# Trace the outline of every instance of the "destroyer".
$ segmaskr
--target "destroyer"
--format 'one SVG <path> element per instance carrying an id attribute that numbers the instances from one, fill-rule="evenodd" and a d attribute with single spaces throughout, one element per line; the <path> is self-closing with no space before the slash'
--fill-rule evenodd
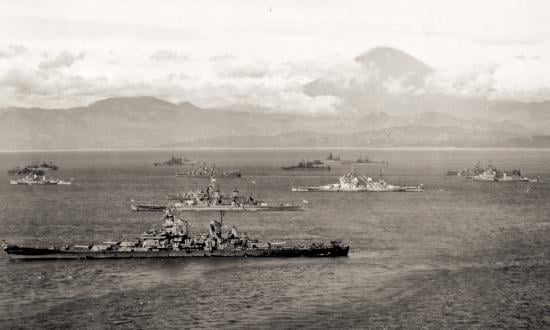
<path id="1" fill-rule="evenodd" d="M 189 230 L 189 221 L 177 218 L 168 210 L 164 218 L 164 223 L 160 229 L 153 229 L 145 232 L 139 238 L 119 241 L 109 241 L 97 244 L 89 244 L 47 248 L 31 247 L 21 247 L 16 245 L 6 244 L 1 245 L 11 260 L 62 259 L 100 259 L 123 258 L 168 258 L 191 257 L 333 257 L 348 256 L 349 246 L 338 241 L 323 242 L 298 245 L 288 245 L 284 243 L 262 242 L 258 240 L 249 238 L 246 233 L 240 234 L 234 225 L 229 232 L 223 232 L 223 212 L 220 221 L 211 221 L 207 232 L 192 234 Z"/>
<path id="2" fill-rule="evenodd" d="M 299 192 L 422 192 L 423 188 L 422 184 L 415 186 L 398 186 L 389 184 L 382 180 L 376 180 L 370 177 L 366 177 L 361 175 L 356 175 L 352 169 L 351 171 L 339 178 L 339 182 L 337 183 L 320 186 L 298 187 L 291 187 L 292 191 Z"/>

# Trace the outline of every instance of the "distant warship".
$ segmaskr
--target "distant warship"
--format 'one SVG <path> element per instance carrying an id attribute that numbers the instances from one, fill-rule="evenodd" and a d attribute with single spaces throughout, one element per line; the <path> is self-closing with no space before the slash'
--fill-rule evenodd
<path id="1" fill-rule="evenodd" d="M 356 175 L 353 170 L 351 170 L 343 176 L 339 178 L 339 182 L 337 183 L 319 186 L 299 187 L 292 187 L 291 190 L 297 192 L 423 192 L 423 185 L 413 186 L 398 186 L 389 184 L 382 180 L 378 180 L 360 175 Z"/>
<path id="2" fill-rule="evenodd" d="M 233 190 L 230 196 L 225 196 L 220 193 L 219 187 L 216 183 L 216 179 L 211 178 L 209 185 L 204 189 L 196 191 L 191 191 L 174 196 L 169 196 L 173 199 L 175 198 L 177 202 L 167 203 L 153 203 L 137 202 L 132 200 L 131 207 L 132 211 L 162 211 L 168 209 L 173 209 L 177 211 L 246 211 L 252 212 L 263 211 L 305 211 L 304 206 L 287 203 L 281 204 L 271 204 L 257 200 L 251 193 L 247 197 L 241 196 L 238 190 Z"/>
<path id="3" fill-rule="evenodd" d="M 305 160 L 303 160 L 294 166 L 290 166 L 282 167 L 283 170 L 300 171 L 330 171 L 332 167 L 328 166 L 325 166 L 319 165 L 323 163 L 319 161 L 306 162 Z"/>
<path id="4" fill-rule="evenodd" d="M 181 158 L 175 158 L 173 154 L 172 157 L 168 160 L 164 162 L 158 162 L 153 164 L 156 166 L 174 166 L 193 165 L 199 162 L 195 160 L 190 160 L 183 157 Z"/>
<path id="5" fill-rule="evenodd" d="M 342 164 L 352 165 L 359 164 L 381 164 L 388 165 L 390 164 L 386 161 L 376 161 L 372 160 L 367 157 L 363 156 L 360 157 L 354 161 L 352 160 L 344 160 L 343 159 Z"/>
<path id="6" fill-rule="evenodd" d="M 180 172 L 176 173 L 176 176 L 181 177 L 203 177 L 208 178 L 212 177 L 217 178 L 238 177 L 242 176 L 240 171 L 236 170 L 224 170 L 213 165 L 212 167 L 207 166 L 204 162 L 203 165 L 195 169 L 189 170 L 184 172 Z"/>
<path id="7" fill-rule="evenodd" d="M 340 156 L 334 156 L 332 152 L 330 152 L 330 153 L 326 159 L 325 162 L 341 162 L 341 160 Z"/>
<path id="8" fill-rule="evenodd" d="M 249 238 L 246 233 L 240 234 L 234 225 L 229 232 L 224 232 L 223 215 L 222 211 L 220 221 L 211 221 L 207 232 L 192 234 L 189 230 L 189 221 L 176 218 L 170 211 L 166 211 L 162 228 L 147 231 L 138 238 L 118 241 L 107 241 L 96 244 L 85 244 L 68 246 L 43 248 L 37 247 L 22 247 L 6 243 L 1 245 L 11 260 L 76 259 L 108 259 L 131 258 L 170 258 L 193 257 L 335 257 L 348 256 L 349 246 L 338 241 L 323 242 L 298 245 L 287 245 L 286 243 L 264 242 Z"/>
<path id="9" fill-rule="evenodd" d="M 34 174 L 30 174 L 25 177 L 13 180 L 10 180 L 10 184 L 15 185 L 70 185 L 72 181 L 66 181 L 57 179 L 47 178 L 43 175 Z"/>

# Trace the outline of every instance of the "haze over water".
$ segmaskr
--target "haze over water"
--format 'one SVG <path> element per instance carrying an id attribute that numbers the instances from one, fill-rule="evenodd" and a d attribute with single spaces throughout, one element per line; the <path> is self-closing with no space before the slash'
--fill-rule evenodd
<path id="1" fill-rule="evenodd" d="M 346 160 L 365 155 L 374 160 L 389 161 L 389 165 L 354 165 L 356 172 L 375 177 L 381 175 L 389 183 L 403 185 L 424 184 L 424 193 L 291 193 L 290 185 L 315 185 L 336 182 L 350 167 L 331 163 L 331 172 L 284 172 L 280 166 L 295 164 L 302 159 L 325 159 L 330 150 L 180 150 L 174 153 L 229 169 L 240 169 L 248 179 L 217 179 L 224 194 L 236 188 L 270 202 L 308 202 L 309 212 L 228 213 L 224 221 L 261 240 L 294 242 L 340 239 L 351 245 L 350 257 L 330 259 L 184 259 L 9 262 L 5 253 L 0 258 L 0 328 L 113 328 L 210 327 L 239 328 L 321 328 L 325 327 L 358 328 L 398 327 L 403 328 L 490 328 L 549 327 L 550 281 L 548 276 L 550 243 L 550 150 L 413 149 L 331 150 Z M 19 244 L 43 246 L 98 242 L 133 237 L 161 222 L 161 213 L 131 212 L 129 200 L 164 200 L 166 195 L 204 187 L 208 179 L 174 177 L 174 167 L 155 167 L 152 163 L 172 157 L 172 151 L 98 151 L 94 152 L 22 152 L 0 153 L 0 239 Z M 51 160 L 61 168 L 48 174 L 57 178 L 75 180 L 71 186 L 9 186 L 8 168 L 41 160 Z M 471 167 L 479 160 L 505 170 L 519 167 L 528 178 L 540 176 L 544 183 L 504 182 L 467 182 L 463 178 L 446 176 L 446 171 Z M 181 216 L 192 221 L 191 231 L 203 231 L 216 214 L 185 214 Z"/>

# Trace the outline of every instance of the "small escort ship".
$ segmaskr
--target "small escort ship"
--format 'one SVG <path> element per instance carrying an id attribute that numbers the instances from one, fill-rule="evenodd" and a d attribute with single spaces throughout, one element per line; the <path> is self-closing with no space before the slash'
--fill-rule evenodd
<path id="1" fill-rule="evenodd" d="M 12 260 L 77 259 L 107 259 L 130 258 L 170 258 L 193 257 L 340 257 L 347 256 L 350 246 L 338 241 L 323 242 L 304 245 L 287 245 L 283 243 L 262 242 L 248 237 L 246 233 L 240 234 L 234 225 L 229 232 L 223 232 L 223 212 L 220 221 L 210 221 L 208 232 L 193 234 L 189 231 L 189 222 L 185 220 L 176 218 L 169 210 L 165 212 L 164 223 L 160 229 L 153 229 L 145 232 L 139 238 L 119 241 L 107 241 L 103 243 L 44 248 L 34 247 L 24 247 L 8 244 L 1 244 L 4 250 Z"/>
<path id="2" fill-rule="evenodd" d="M 389 184 L 382 180 L 376 180 L 370 177 L 366 177 L 361 175 L 356 175 L 353 170 L 351 170 L 343 176 L 339 178 L 339 182 L 337 183 L 320 186 L 300 187 L 292 187 L 291 190 L 295 192 L 423 192 L 423 185 L 421 184 L 417 186 L 398 186 Z"/>
<path id="3" fill-rule="evenodd" d="M 332 167 L 328 166 L 319 165 L 323 163 L 319 161 L 305 162 L 307 161 L 303 160 L 294 166 L 290 166 L 282 167 L 283 170 L 294 171 L 330 171 Z"/>
<path id="4" fill-rule="evenodd" d="M 193 165 L 197 163 L 199 161 L 186 159 L 185 157 L 179 158 L 175 158 L 173 154 L 172 157 L 168 160 L 164 162 L 157 162 L 153 164 L 156 166 L 176 166 Z"/>
<path id="5" fill-rule="evenodd" d="M 204 162 L 203 165 L 198 168 L 190 170 L 184 172 L 180 172 L 176 173 L 176 177 L 189 177 L 222 178 L 241 177 L 242 175 L 240 171 L 236 170 L 225 170 L 218 168 L 214 165 L 211 167 L 207 166 Z"/>
<path id="6" fill-rule="evenodd" d="M 241 196 L 239 191 L 235 189 L 230 196 L 225 196 L 220 193 L 219 185 L 217 185 L 215 179 L 211 178 L 210 183 L 206 188 L 201 190 L 188 192 L 174 196 L 170 196 L 170 198 L 176 198 L 176 202 L 168 203 L 148 203 L 131 201 L 131 209 L 134 211 L 162 211 L 168 209 L 173 209 L 177 211 L 247 211 L 251 212 L 264 211 L 304 211 L 305 207 L 301 205 L 296 205 L 289 203 L 275 205 L 257 200 L 251 193 L 248 197 Z"/>

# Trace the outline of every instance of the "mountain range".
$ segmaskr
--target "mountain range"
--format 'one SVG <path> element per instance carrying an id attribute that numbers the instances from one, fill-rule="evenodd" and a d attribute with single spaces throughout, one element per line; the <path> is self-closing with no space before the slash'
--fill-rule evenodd
<path id="1" fill-rule="evenodd" d="M 486 99 L 451 96 L 439 93 L 410 93 L 406 91 L 423 89 L 433 69 L 410 55 L 392 48 L 376 48 L 354 59 L 365 69 L 358 73 L 368 75 L 343 86 L 337 77 L 321 77 L 303 86 L 304 93 L 311 96 L 332 95 L 341 98 L 352 110 L 331 114 L 303 114 L 281 113 L 273 109 L 254 110 L 254 106 L 235 105 L 241 111 L 201 108 L 187 102 L 177 104 L 151 97 L 127 97 L 105 99 L 86 106 L 66 109 L 8 108 L 0 109 L 0 150 L 51 149 L 150 148 L 161 147 L 171 148 L 188 147 L 433 147 L 550 147 L 550 102 L 531 103 L 512 101 L 490 101 Z M 404 92 L 396 93 L 387 90 L 388 82 L 397 82 Z"/>

